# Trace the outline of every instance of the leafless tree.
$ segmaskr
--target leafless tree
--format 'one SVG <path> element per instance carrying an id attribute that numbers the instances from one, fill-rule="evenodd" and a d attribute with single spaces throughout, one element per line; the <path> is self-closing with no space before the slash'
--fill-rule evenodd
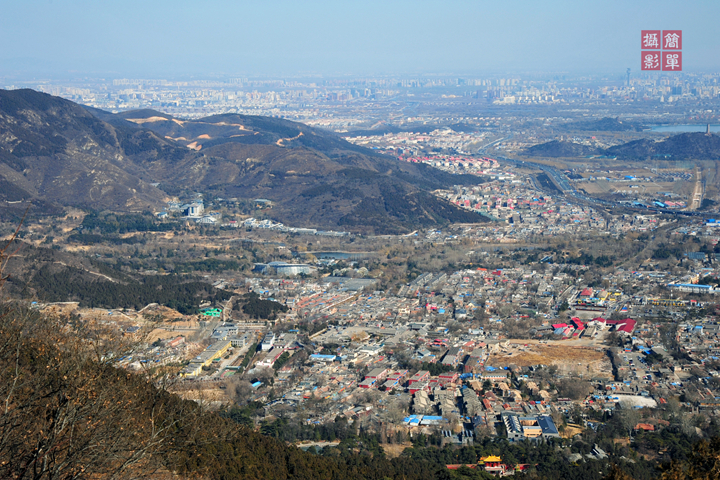
<path id="1" fill-rule="evenodd" d="M 169 447 L 173 438 L 171 434 L 181 420 L 187 421 L 189 413 L 197 408 L 196 404 L 179 402 L 160 389 L 148 387 L 148 377 L 141 375 L 126 373 L 114 367 L 110 361 L 97 361 L 97 352 L 60 322 L 16 305 L 4 305 L 0 327 L 0 395 L 3 401 L 0 425 L 0 475 L 4 478 L 76 478 L 94 476 L 106 478 L 133 478 L 151 475 L 163 467 L 156 454 Z"/>
<path id="2" fill-rule="evenodd" d="M 0 478 L 35 479 L 114 478 L 122 479 L 156 477 L 167 470 L 168 461 L 181 450 L 177 447 L 198 438 L 202 431 L 202 411 L 196 403 L 183 401 L 154 384 L 167 381 L 163 371 L 147 370 L 135 375 L 116 367 L 116 359 L 134 349 L 133 342 L 109 328 L 68 318 L 50 317 L 21 303 L 5 301 L 0 307 Z M 0 279 L 9 259 L 12 239 L 0 251 Z"/>
<path id="3" fill-rule="evenodd" d="M 589 382 L 575 378 L 571 379 L 563 379 L 559 382 L 557 384 L 558 393 L 560 397 L 566 397 L 574 400 L 578 400 L 582 399 L 592 391 L 592 387 Z"/>
<path id="4" fill-rule="evenodd" d="M 628 430 L 628 435 L 631 436 L 634 429 L 641 420 L 641 416 L 639 412 L 635 409 L 629 406 L 624 406 L 620 411 L 619 409 L 618 415 L 620 415 L 620 422 L 624 429 Z"/>

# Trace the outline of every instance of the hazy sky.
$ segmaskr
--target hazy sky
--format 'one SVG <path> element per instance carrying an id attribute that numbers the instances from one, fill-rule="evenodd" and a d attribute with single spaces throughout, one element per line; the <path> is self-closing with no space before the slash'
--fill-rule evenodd
<path id="1" fill-rule="evenodd" d="M 435 73 L 486 74 L 513 72 L 623 72 L 628 66 L 637 72 L 640 65 L 640 29 L 679 29 L 683 31 L 683 71 L 720 71 L 720 36 L 716 27 L 720 14 L 719 0 L 668 1 L 622 0 L 503 0 L 493 1 L 317 0 L 203 0 L 0 0 L 0 76 L 18 74 L 62 77 L 88 75 L 167 78 L 184 75 L 205 76 L 215 74 L 235 75 L 354 74 L 410 74 Z"/>

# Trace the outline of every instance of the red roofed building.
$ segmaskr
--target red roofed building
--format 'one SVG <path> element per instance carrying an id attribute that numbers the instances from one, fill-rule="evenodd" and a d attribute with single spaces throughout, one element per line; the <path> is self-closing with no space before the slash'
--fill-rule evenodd
<path id="1" fill-rule="evenodd" d="M 439 383 L 443 385 L 454 382 L 459 378 L 459 374 L 456 372 L 447 372 L 439 375 L 438 378 Z"/>
<path id="2" fill-rule="evenodd" d="M 168 343 L 168 347 L 170 347 L 172 348 L 177 346 L 185 342 L 185 337 L 181 336 L 179 336 L 169 342 Z"/>
<path id="3" fill-rule="evenodd" d="M 641 430 L 649 432 L 653 432 L 656 430 L 655 429 L 654 425 L 649 424 L 645 423 L 639 423 L 635 426 L 635 430 Z"/>
<path id="4" fill-rule="evenodd" d="M 609 320 L 598 317 L 593 320 L 599 322 L 604 323 L 609 326 L 615 326 L 616 331 L 630 334 L 634 331 L 637 321 L 629 318 L 621 320 Z"/>
<path id="5" fill-rule="evenodd" d="M 628 318 L 629 319 L 617 320 L 606 320 L 606 325 L 615 325 L 616 331 L 620 332 L 624 332 L 630 334 L 632 333 L 636 325 L 636 321 Z"/>
<path id="6" fill-rule="evenodd" d="M 387 375 L 389 373 L 387 369 L 383 368 L 375 368 L 366 375 L 365 378 L 366 380 L 371 379 L 373 379 L 377 381 L 383 380 Z"/>
<path id="7" fill-rule="evenodd" d="M 428 371 L 421 371 L 423 370 L 419 371 L 408 380 L 408 386 L 412 386 L 414 384 L 412 383 L 420 382 L 422 383 L 427 381 L 428 380 L 430 376 L 430 372 Z"/>
<path id="8" fill-rule="evenodd" d="M 401 371 L 396 371 L 388 375 L 387 378 L 389 380 L 396 380 L 400 382 L 404 379 L 408 372 L 407 370 L 399 370 Z"/>
<path id="9" fill-rule="evenodd" d="M 429 391 L 430 387 L 428 382 L 414 382 L 413 384 L 408 387 L 408 392 L 412 395 L 421 390 Z"/>

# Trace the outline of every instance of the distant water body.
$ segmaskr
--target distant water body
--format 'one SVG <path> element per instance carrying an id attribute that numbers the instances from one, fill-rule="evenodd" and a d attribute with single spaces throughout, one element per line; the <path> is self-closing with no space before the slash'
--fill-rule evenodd
<path id="1" fill-rule="evenodd" d="M 651 129 L 654 132 L 676 133 L 697 132 L 705 132 L 707 128 L 707 125 L 697 124 L 691 125 L 660 125 L 652 126 Z M 720 125 L 714 125 L 710 124 L 710 131 L 716 133 L 720 132 Z"/>

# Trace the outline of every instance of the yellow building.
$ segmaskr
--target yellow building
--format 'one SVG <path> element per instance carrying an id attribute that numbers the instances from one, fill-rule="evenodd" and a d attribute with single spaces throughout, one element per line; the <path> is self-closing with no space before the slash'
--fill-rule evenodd
<path id="1" fill-rule="evenodd" d="M 484 463 L 495 463 L 502 462 L 502 460 L 500 456 L 489 456 L 485 457 L 481 457 L 480 461 Z"/>
<path id="2" fill-rule="evenodd" d="M 194 360 L 193 363 L 199 363 L 205 366 L 209 366 L 213 360 L 220 358 L 227 352 L 231 345 L 231 341 L 227 340 L 223 340 L 211 345 Z"/>
<path id="3" fill-rule="evenodd" d="M 542 430 L 537 420 L 533 419 L 531 420 L 527 419 L 519 420 L 523 427 L 522 429 L 526 438 L 536 438 L 542 436 Z"/>
<path id="4" fill-rule="evenodd" d="M 214 360 L 222 357 L 228 350 L 231 346 L 231 340 L 224 340 L 211 345 L 204 351 L 194 359 L 182 370 L 181 375 L 184 376 L 197 376 L 202 372 L 202 368 L 210 366 Z"/>
<path id="5" fill-rule="evenodd" d="M 192 363 L 188 365 L 181 371 L 180 375 L 184 377 L 191 376 L 196 376 L 200 374 L 202 370 L 203 365 L 199 363 Z"/>

